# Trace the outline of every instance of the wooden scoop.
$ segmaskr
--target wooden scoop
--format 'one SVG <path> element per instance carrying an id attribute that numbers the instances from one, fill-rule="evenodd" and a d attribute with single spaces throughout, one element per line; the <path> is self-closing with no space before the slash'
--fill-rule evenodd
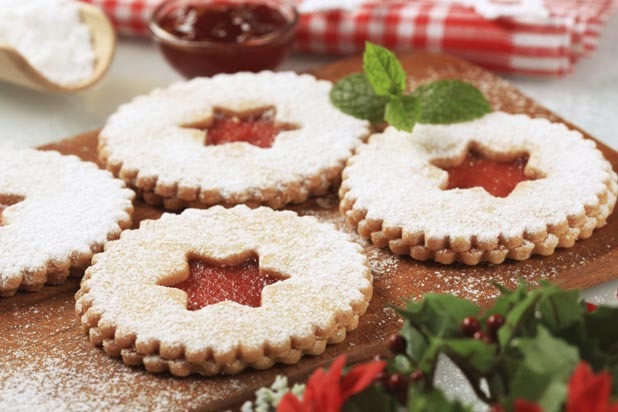
<path id="1" fill-rule="evenodd" d="M 45 92 L 64 93 L 73 93 L 89 87 L 101 79 L 111 64 L 116 42 L 116 34 L 107 16 L 97 7 L 80 2 L 80 11 L 83 22 L 89 26 L 95 54 L 95 64 L 93 72 L 90 78 L 78 83 L 67 85 L 54 83 L 35 68 L 16 50 L 11 46 L 0 43 L 0 80 L 5 81 Z"/>

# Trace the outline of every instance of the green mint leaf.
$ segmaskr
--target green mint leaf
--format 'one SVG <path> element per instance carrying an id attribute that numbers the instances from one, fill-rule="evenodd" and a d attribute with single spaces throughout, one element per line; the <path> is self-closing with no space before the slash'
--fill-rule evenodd
<path id="1" fill-rule="evenodd" d="M 406 85 L 406 73 L 394 53 L 387 49 L 376 45 L 370 42 L 366 42 L 365 50 L 363 56 L 363 68 L 368 80 L 376 94 L 380 96 L 399 96 L 405 91 Z"/>
<path id="2" fill-rule="evenodd" d="M 392 126 L 401 131 L 411 132 L 420 117 L 421 108 L 417 99 L 411 95 L 407 95 L 396 98 L 391 98 L 391 99 L 386 106 L 384 119 Z"/>
<path id="3" fill-rule="evenodd" d="M 480 117 L 492 111 L 491 107 L 489 103 L 478 89 L 472 85 L 455 79 L 450 79 L 446 80 L 440 80 L 423 85 L 414 90 L 412 94 L 419 99 L 422 110 L 419 122 L 433 124 L 448 124 L 467 121 Z"/>
<path id="4" fill-rule="evenodd" d="M 384 121 L 384 117 L 385 107 L 388 102 L 388 98 L 376 95 L 365 74 L 361 73 L 356 73 L 351 75 L 347 76 L 336 82 L 330 92 L 330 100 L 333 105 L 343 112 L 357 118 L 370 121 L 372 123 L 379 123 Z"/>

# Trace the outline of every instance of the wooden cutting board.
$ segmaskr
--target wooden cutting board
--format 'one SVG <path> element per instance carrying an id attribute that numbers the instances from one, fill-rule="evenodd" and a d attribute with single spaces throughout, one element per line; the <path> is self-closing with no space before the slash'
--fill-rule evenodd
<path id="1" fill-rule="evenodd" d="M 317 367 L 345 352 L 352 362 L 368 358 L 384 350 L 384 340 L 401 326 L 389 305 L 400 305 L 407 297 L 418 297 L 429 291 L 450 292 L 484 304 L 491 301 L 497 292 L 488 284 L 493 280 L 512 287 L 520 278 L 532 282 L 545 279 L 567 288 L 585 288 L 618 277 L 618 219 L 615 212 L 607 226 L 595 232 L 591 239 L 578 242 L 573 248 L 559 251 L 549 257 L 536 257 L 524 262 L 509 262 L 499 265 L 484 264 L 474 267 L 415 262 L 408 258 L 401 258 L 366 244 L 365 250 L 370 260 L 374 278 L 374 297 L 357 330 L 349 334 L 345 342 L 329 347 L 322 356 L 304 358 L 294 366 L 278 366 L 266 371 L 249 371 L 236 376 L 211 378 L 195 377 L 179 379 L 166 374 L 156 375 L 124 365 L 121 361 L 107 357 L 102 350 L 92 347 L 78 325 L 74 312 L 74 296 L 80 280 L 73 278 L 62 286 L 46 287 L 39 293 L 18 295 L 0 301 L 0 410 L 20 408 L 27 410 L 202 410 L 211 411 L 237 407 L 259 387 L 271 384 L 276 374 L 285 374 L 293 380 L 300 380 Z M 496 76 L 476 66 L 453 57 L 415 52 L 401 56 L 405 69 L 412 75 L 411 85 L 441 78 L 455 77 L 472 83 L 479 87 L 491 101 L 494 109 L 543 117 L 556 121 L 560 119 Z M 85 160 L 96 161 L 97 132 L 91 132 L 41 148 L 77 155 Z M 302 214 L 311 214 L 334 223 L 343 230 L 350 231 L 337 211 L 337 198 L 335 193 L 292 208 Z M 360 58 L 350 58 L 312 71 L 319 78 L 334 80 L 361 69 Z M 136 201 L 135 225 L 144 218 L 156 218 L 163 212 Z M 606 157 L 618 171 L 618 153 L 599 143 Z"/>

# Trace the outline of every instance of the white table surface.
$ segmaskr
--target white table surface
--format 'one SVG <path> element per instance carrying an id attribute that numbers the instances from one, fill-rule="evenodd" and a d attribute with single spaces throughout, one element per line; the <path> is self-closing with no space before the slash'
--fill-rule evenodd
<path id="1" fill-rule="evenodd" d="M 149 41 L 121 37 L 113 64 L 105 78 L 93 88 L 75 95 L 65 96 L 43 94 L 0 82 L 0 145 L 18 148 L 36 146 L 102 127 L 107 117 L 121 104 L 128 101 L 133 97 L 182 79 L 165 62 Z M 561 79 L 537 79 L 510 77 L 509 80 L 526 93 L 547 107 L 573 122 L 614 148 L 618 148 L 618 54 L 614 45 L 618 40 L 618 15 L 614 15 L 605 29 L 599 49 L 592 57 L 582 60 L 577 66 L 575 72 Z M 281 70 L 304 70 L 331 61 L 328 57 L 293 55 L 282 65 Z M 585 291 L 587 298 L 599 303 L 616 303 L 617 280 Z"/>

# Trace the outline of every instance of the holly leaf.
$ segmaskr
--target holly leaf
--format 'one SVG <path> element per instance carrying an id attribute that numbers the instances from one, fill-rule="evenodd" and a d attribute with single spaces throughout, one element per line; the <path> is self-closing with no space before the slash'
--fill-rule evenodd
<path id="1" fill-rule="evenodd" d="M 498 331 L 498 340 L 500 347 L 505 348 L 514 337 L 521 333 L 522 330 L 530 330 L 532 325 L 525 324 L 530 320 L 532 324 L 536 324 L 536 320 L 533 316 L 535 311 L 536 305 L 539 299 L 539 294 L 538 289 L 527 293 L 514 294 L 508 297 L 513 300 L 513 305 L 505 315 L 505 323 Z"/>
<path id="2" fill-rule="evenodd" d="M 465 317 L 478 315 L 480 309 L 478 306 L 464 299 L 452 295 L 444 294 L 435 294 L 431 293 L 424 295 L 423 301 L 417 302 L 409 302 L 405 310 L 396 309 L 412 326 L 416 328 L 426 337 L 460 337 L 462 333 L 460 328 L 461 322 Z"/>
<path id="3" fill-rule="evenodd" d="M 338 80 L 330 91 L 330 100 L 333 105 L 343 112 L 357 118 L 370 121 L 372 123 L 379 123 L 384 121 L 385 106 L 390 100 L 386 97 L 376 95 L 365 74 L 361 73 L 355 73 Z"/>
<path id="4" fill-rule="evenodd" d="M 471 408 L 462 404 L 457 400 L 449 400 L 442 391 L 438 389 L 425 390 L 417 386 L 412 386 L 408 394 L 407 412 L 472 412 Z"/>
<path id="5" fill-rule="evenodd" d="M 377 385 L 372 385 L 363 391 L 349 398 L 342 407 L 342 412 L 373 412 L 378 411 L 393 412 L 397 412 L 398 403 L 395 398 L 386 393 L 384 390 Z"/>
<path id="6" fill-rule="evenodd" d="M 618 356 L 618 327 L 614 327 L 618 324 L 618 307 L 599 306 L 594 312 L 584 314 L 586 333 L 588 337 L 597 339 L 601 350 L 611 355 Z"/>
<path id="7" fill-rule="evenodd" d="M 415 368 L 411 363 L 409 358 L 405 356 L 400 354 L 392 358 L 391 359 L 386 369 L 391 373 L 395 372 L 399 373 L 408 374 L 412 373 Z"/>
<path id="8" fill-rule="evenodd" d="M 391 98 L 387 104 L 385 110 L 385 120 L 392 126 L 399 130 L 411 132 L 413 128 L 420 116 L 421 109 L 417 100 L 414 96 L 408 95 L 395 98 Z"/>
<path id="9" fill-rule="evenodd" d="M 443 352 L 460 368 L 468 371 L 472 370 L 476 375 L 484 375 L 492 369 L 496 361 L 496 346 L 478 340 L 468 339 L 449 339 L 443 341 Z"/>
<path id="10" fill-rule="evenodd" d="M 418 87 L 412 94 L 418 98 L 422 108 L 419 123 L 440 124 L 449 124 L 472 120 L 480 117 L 492 111 L 490 104 L 480 91 L 471 84 L 454 79 L 446 79 L 432 82 Z"/>
<path id="11" fill-rule="evenodd" d="M 414 364 L 418 365 L 424 353 L 427 349 L 428 343 L 424 336 L 414 327 L 410 325 L 410 324 L 407 320 L 400 333 L 406 340 L 406 353 L 410 358 Z"/>
<path id="12" fill-rule="evenodd" d="M 548 330 L 539 325 L 535 338 L 519 338 L 513 341 L 513 346 L 521 353 L 522 357 L 519 367 L 515 372 L 512 380 L 509 400 L 511 404 L 515 399 L 520 398 L 535 402 L 542 407 L 545 412 L 555 412 L 560 410 L 566 396 L 568 380 L 579 361 L 578 350 L 561 339 L 553 337 Z"/>
<path id="13" fill-rule="evenodd" d="M 406 73 L 394 53 L 387 49 L 374 44 L 370 42 L 366 42 L 363 57 L 363 69 L 375 93 L 379 96 L 399 96 L 405 91 L 406 85 Z"/>
<path id="14" fill-rule="evenodd" d="M 612 395 L 614 398 L 618 397 L 618 362 L 610 366 L 610 370 L 609 370 L 612 377 Z"/>
<path id="15" fill-rule="evenodd" d="M 541 296 L 538 303 L 538 310 L 537 317 L 538 321 L 554 334 L 559 331 L 567 329 L 579 322 L 583 321 L 583 311 L 580 304 L 581 296 L 580 292 L 576 290 L 570 291 L 565 291 L 553 285 L 548 284 L 543 286 Z"/>

